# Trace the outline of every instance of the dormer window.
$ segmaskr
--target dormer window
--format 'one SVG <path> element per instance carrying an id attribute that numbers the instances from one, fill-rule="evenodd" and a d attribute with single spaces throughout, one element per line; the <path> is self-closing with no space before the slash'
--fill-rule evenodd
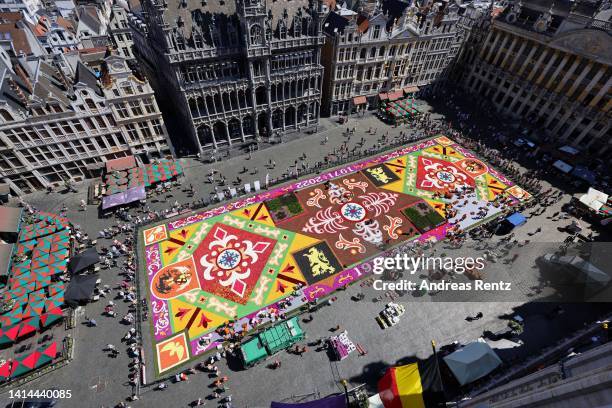
<path id="1" fill-rule="evenodd" d="M 262 30 L 261 26 L 259 25 L 252 25 L 250 31 L 250 41 L 252 45 L 260 45 L 263 43 Z"/>

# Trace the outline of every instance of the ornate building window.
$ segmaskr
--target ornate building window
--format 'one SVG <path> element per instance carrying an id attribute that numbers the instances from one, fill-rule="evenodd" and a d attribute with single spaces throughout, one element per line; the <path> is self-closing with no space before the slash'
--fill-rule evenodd
<path id="1" fill-rule="evenodd" d="M 287 33 L 287 29 L 285 23 L 282 21 L 280 21 L 279 24 L 279 38 L 282 39 L 286 39 Z"/>
<path id="2" fill-rule="evenodd" d="M 194 35 L 194 43 L 196 48 L 202 48 L 203 46 L 203 39 L 201 35 L 202 34 L 196 33 Z"/>
<path id="3" fill-rule="evenodd" d="M 312 21 L 310 17 L 306 17 L 303 21 L 302 27 L 302 31 L 303 35 L 307 36 L 310 34 L 311 28 L 310 29 L 311 23 Z"/>
<path id="4" fill-rule="evenodd" d="M 261 45 L 263 42 L 263 36 L 262 29 L 260 25 L 252 25 L 250 29 L 250 41 L 252 45 Z"/>
<path id="5" fill-rule="evenodd" d="M 302 35 L 302 26 L 301 17 L 297 16 L 295 18 L 294 16 L 293 35 L 294 37 L 298 37 Z"/>

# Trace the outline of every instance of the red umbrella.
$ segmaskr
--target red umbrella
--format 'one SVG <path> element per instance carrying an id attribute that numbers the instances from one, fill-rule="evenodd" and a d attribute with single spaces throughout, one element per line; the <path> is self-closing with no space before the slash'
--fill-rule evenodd
<path id="1" fill-rule="evenodd" d="M 0 380 L 4 380 L 10 376 L 11 368 L 11 360 L 5 360 L 2 362 L 0 362 Z"/>
<path id="2" fill-rule="evenodd" d="M 38 329 L 40 318 L 37 316 L 31 318 L 26 321 L 22 322 L 19 330 L 18 337 L 22 337 L 32 333 L 36 332 Z"/>
<path id="3" fill-rule="evenodd" d="M 41 348 L 40 350 L 42 354 L 43 355 L 47 356 L 53 359 L 55 359 L 58 353 L 58 346 L 57 342 L 52 342 L 49 346 L 45 348 Z"/>
<path id="4" fill-rule="evenodd" d="M 40 357 L 41 353 L 38 351 L 34 351 L 21 360 L 20 359 L 20 363 L 26 367 L 30 368 L 34 368 L 36 365 L 36 363 Z"/>
<path id="5" fill-rule="evenodd" d="M 40 320 L 42 327 L 46 327 L 52 323 L 62 318 L 63 314 L 62 310 L 58 307 L 54 307 L 45 313 L 40 316 Z"/>
<path id="6" fill-rule="evenodd" d="M 5 337 L 13 341 L 18 337 L 18 333 L 22 324 L 23 323 L 19 323 L 7 328 L 2 329 L 1 334 L 2 332 L 2 337 Z"/>

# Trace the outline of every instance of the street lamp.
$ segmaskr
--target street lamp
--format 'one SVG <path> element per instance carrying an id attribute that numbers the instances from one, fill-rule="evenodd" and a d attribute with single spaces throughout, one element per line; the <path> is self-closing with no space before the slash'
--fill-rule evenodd
<path id="1" fill-rule="evenodd" d="M 348 383 L 346 379 L 342 379 L 340 382 L 344 389 L 345 395 L 345 397 L 347 408 L 349 404 Z"/>

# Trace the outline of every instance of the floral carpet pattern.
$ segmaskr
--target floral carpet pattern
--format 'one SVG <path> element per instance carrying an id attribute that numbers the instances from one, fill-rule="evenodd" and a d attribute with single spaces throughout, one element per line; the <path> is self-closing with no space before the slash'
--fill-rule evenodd
<path id="1" fill-rule="evenodd" d="M 447 137 L 441 136 L 399 150 L 209 210 L 190 214 L 144 229 L 141 233 L 145 259 L 144 266 L 151 317 L 157 373 L 162 373 L 187 362 L 213 347 L 219 338 L 215 330 L 230 319 L 245 324 L 261 310 L 276 311 L 278 302 L 298 292 L 292 304 L 294 308 L 324 296 L 370 273 L 369 259 L 404 241 L 412 239 L 442 239 L 450 225 L 444 220 L 446 203 L 442 195 L 458 187 L 472 186 L 478 199 L 488 203 L 501 194 L 517 201 L 529 199 L 529 194 Z M 410 218 L 410 214 L 428 214 L 439 213 L 441 222 L 423 229 L 424 216 L 418 221 Z"/>

